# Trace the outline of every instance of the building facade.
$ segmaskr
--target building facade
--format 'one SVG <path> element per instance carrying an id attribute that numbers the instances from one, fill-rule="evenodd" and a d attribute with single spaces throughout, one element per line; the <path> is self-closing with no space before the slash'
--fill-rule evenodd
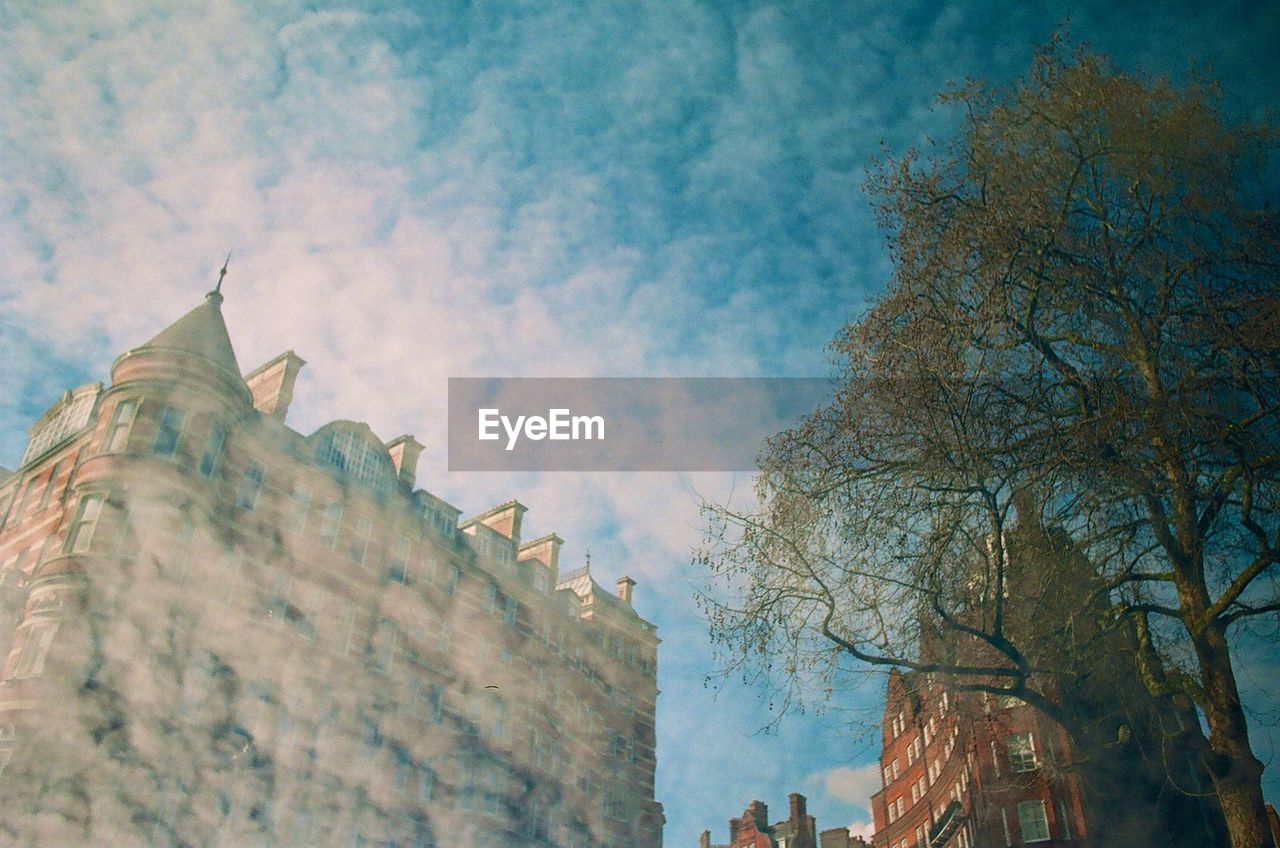
<path id="1" fill-rule="evenodd" d="M 759 800 L 753 800 L 740 817 L 728 819 L 729 843 L 712 845 L 710 831 L 704 831 L 700 838 L 700 848 L 819 848 L 815 819 L 807 811 L 807 799 L 799 793 L 790 793 L 789 798 L 789 815 L 787 819 L 770 824 L 767 804 Z"/>
<path id="2" fill-rule="evenodd" d="M 1194 756 L 1191 735 L 1200 732 L 1196 713 L 1184 695 L 1152 696 L 1135 672 L 1132 659 L 1139 647 L 1133 632 L 1108 618 L 1106 592 L 1098 590 L 1093 568 L 1062 529 L 1045 526 L 1029 496 L 1018 501 L 1017 520 L 1003 538 L 1003 633 L 1023 649 L 1028 661 L 1046 671 L 1033 674 L 1026 685 L 1055 706 L 1057 721 L 1012 695 L 968 690 L 976 686 L 1004 688 L 1007 679 L 951 678 L 941 674 L 890 672 L 882 723 L 881 788 L 872 798 L 876 848 L 1007 848 L 1030 845 L 1123 848 L 1134 845 L 1199 848 L 1226 844 L 1225 827 L 1204 766 Z M 926 617 L 922 619 L 919 655 L 924 663 L 990 667 L 1002 661 L 979 639 Z M 977 569 L 966 582 L 975 592 L 958 608 L 978 622 L 988 605 L 990 584 Z"/>
<path id="3" fill-rule="evenodd" d="M 407 435 L 385 443 L 361 423 L 337 420 L 304 437 L 284 424 L 301 360 L 290 351 L 242 377 L 214 292 L 186 316 L 113 364 L 110 384 L 74 388 L 36 423 L 18 470 L 0 480 L 0 804 L 0 844 L 196 846 L 523 846 L 660 848 L 663 813 L 654 796 L 657 633 L 631 606 L 634 581 L 623 577 L 615 593 L 601 589 L 587 568 L 560 571 L 560 537 L 522 538 L 524 506 L 513 500 L 460 523 L 460 510 L 414 484 L 420 445 Z"/>
<path id="4" fill-rule="evenodd" d="M 876 848 L 971 848 L 1035 844 L 1092 846 L 1086 823 L 1078 775 L 1072 765 L 1070 747 L 1063 731 L 1017 699 L 950 691 L 929 675 L 893 672 L 889 679 L 882 732 L 881 789 L 872 798 Z"/>

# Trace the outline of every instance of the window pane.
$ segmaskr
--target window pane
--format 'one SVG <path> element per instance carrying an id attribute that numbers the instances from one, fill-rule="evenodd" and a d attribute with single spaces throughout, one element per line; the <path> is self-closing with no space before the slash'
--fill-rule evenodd
<path id="1" fill-rule="evenodd" d="M 209 441 L 206 449 L 200 460 L 199 471 L 204 478 L 211 479 L 216 472 L 225 446 L 226 434 L 225 430 L 217 425 L 212 425 L 210 432 Z"/>
<path id="2" fill-rule="evenodd" d="M 162 456 L 173 456 L 176 452 L 183 422 L 184 414 L 180 411 L 171 407 L 165 407 L 158 416 L 156 436 L 153 446 L 153 453 Z"/>
<path id="3" fill-rule="evenodd" d="M 91 545 L 93 533 L 100 515 L 102 504 L 102 497 L 98 495 L 87 495 L 82 498 L 75 521 L 73 522 L 67 538 L 66 549 L 69 553 L 85 553 Z"/>
<path id="4" fill-rule="evenodd" d="M 1037 766 L 1032 734 L 1028 732 L 1014 735 L 1009 738 L 1007 743 L 1011 768 L 1016 773 L 1031 771 Z"/>
<path id="5" fill-rule="evenodd" d="M 1023 842 L 1042 841 L 1049 839 L 1047 819 L 1043 802 L 1038 800 L 1022 802 L 1018 804 L 1019 825 Z"/>

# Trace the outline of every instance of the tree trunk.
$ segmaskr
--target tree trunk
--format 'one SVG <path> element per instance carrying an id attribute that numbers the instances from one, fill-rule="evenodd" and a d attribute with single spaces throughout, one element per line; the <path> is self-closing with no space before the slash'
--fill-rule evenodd
<path id="1" fill-rule="evenodd" d="M 1222 809 L 1232 848 L 1276 848 L 1267 819 L 1261 785 L 1263 765 L 1251 751 L 1247 723 L 1242 706 L 1225 636 L 1217 624 L 1211 623 L 1193 638 L 1204 686 L 1202 704 L 1209 730 L 1208 742 L 1212 757 L 1209 768 Z"/>

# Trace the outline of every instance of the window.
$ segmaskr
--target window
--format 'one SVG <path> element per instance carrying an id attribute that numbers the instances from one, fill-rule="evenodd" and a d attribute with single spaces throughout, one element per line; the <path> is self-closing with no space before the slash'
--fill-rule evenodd
<path id="1" fill-rule="evenodd" d="M 1070 840 L 1071 836 L 1068 817 L 1065 805 L 1060 798 L 1057 802 L 1058 819 L 1062 830 L 1062 835 L 1065 840 Z"/>
<path id="2" fill-rule="evenodd" d="M 1049 839 L 1047 819 L 1044 802 L 1040 800 L 1020 802 L 1017 807 L 1019 825 L 1022 841 L 1027 842 L 1045 841 Z"/>
<path id="3" fill-rule="evenodd" d="M 506 738 L 506 732 L 508 711 L 506 702 L 499 697 L 495 696 L 492 703 L 491 718 L 491 737 L 501 740 Z"/>
<path id="4" fill-rule="evenodd" d="M 32 624 L 27 629 L 10 676 L 15 679 L 25 679 L 42 673 L 50 646 L 58 628 L 58 622 L 46 621 Z"/>
<path id="5" fill-rule="evenodd" d="M 356 527 L 350 542 L 349 551 L 349 556 L 355 564 L 363 566 L 365 562 L 369 543 L 372 532 L 372 520 L 367 517 L 361 517 L 356 523 Z"/>
<path id="6" fill-rule="evenodd" d="M 380 620 L 374 636 L 372 648 L 372 666 L 377 671 L 388 674 L 392 671 L 399 635 L 399 629 L 394 621 L 385 618 Z"/>
<path id="7" fill-rule="evenodd" d="M 898 760 L 896 757 L 891 764 L 892 777 L 896 780 L 899 775 L 899 765 Z"/>
<path id="8" fill-rule="evenodd" d="M 172 456 L 176 454 L 184 419 L 184 413 L 172 407 L 166 406 L 161 411 L 157 419 L 156 435 L 152 450 L 155 455 L 162 456 Z"/>
<path id="9" fill-rule="evenodd" d="M 220 426 L 214 423 L 210 430 L 209 440 L 205 450 L 201 457 L 198 468 L 200 475 L 207 480 L 212 479 L 216 473 L 224 450 L 226 438 L 226 431 Z"/>
<path id="10" fill-rule="evenodd" d="M 350 650 L 355 634 L 355 619 L 356 611 L 352 602 L 344 599 L 339 599 L 336 620 L 337 625 L 334 632 L 334 638 L 332 644 L 333 651 L 340 655 L 346 655 Z"/>
<path id="11" fill-rule="evenodd" d="M 101 495 L 84 495 L 81 500 L 75 517 L 68 533 L 65 549 L 67 553 L 76 554 L 83 553 L 89 550 L 94 532 L 101 513 L 103 499 Z"/>
<path id="12" fill-rule="evenodd" d="M 883 769 L 883 784 L 886 786 L 891 782 L 892 778 L 891 770 L 890 766 L 886 765 Z"/>
<path id="13" fill-rule="evenodd" d="M 515 625 L 517 620 L 518 606 L 517 600 L 513 597 L 506 597 L 504 603 L 504 620 L 507 625 Z"/>
<path id="14" fill-rule="evenodd" d="M 421 764 L 418 768 L 418 801 L 427 802 L 431 801 L 434 792 L 435 780 L 435 772 L 429 765 Z"/>
<path id="15" fill-rule="evenodd" d="M 398 745 L 395 749 L 395 768 L 393 774 L 393 786 L 397 791 L 402 792 L 406 789 L 411 774 L 414 770 L 412 760 L 408 752 Z"/>
<path id="16" fill-rule="evenodd" d="M 405 585 L 409 583 L 408 566 L 412 548 L 412 541 L 409 536 L 401 534 L 395 544 L 388 565 L 387 574 L 389 580 Z"/>
<path id="17" fill-rule="evenodd" d="M 137 401 L 133 400 L 121 400 L 115 407 L 104 445 L 104 452 L 114 452 L 124 450 L 136 415 Z"/>
<path id="18" fill-rule="evenodd" d="M 990 744 L 993 767 L 995 777 L 1001 777 L 1000 762 L 1000 758 L 996 743 L 993 739 Z"/>
<path id="19" fill-rule="evenodd" d="M 48 477 L 39 502 L 36 508 L 37 511 L 44 509 L 50 501 L 55 485 L 57 479 L 66 460 L 59 460 L 53 467 Z"/>
<path id="20" fill-rule="evenodd" d="M 286 572 L 277 572 L 272 591 L 268 597 L 266 612 L 267 625 L 279 628 L 289 615 L 291 610 L 290 600 L 292 584 L 292 578 Z"/>
<path id="21" fill-rule="evenodd" d="M 1002 807 L 1000 811 L 1002 828 L 1004 839 L 1004 843 L 1007 848 L 1012 845 L 1011 833 L 1009 826 L 1007 814 L 1005 810 Z"/>
<path id="22" fill-rule="evenodd" d="M 340 502 L 331 502 L 325 506 L 321 514 L 320 526 L 318 530 L 318 538 L 321 543 L 331 548 L 336 548 L 337 539 L 342 518 L 343 508 Z"/>
<path id="23" fill-rule="evenodd" d="M 21 520 L 29 499 L 37 484 L 36 478 L 30 478 L 27 483 L 20 498 L 16 502 L 11 512 L 11 521 L 16 522 L 22 521 Z"/>
<path id="24" fill-rule="evenodd" d="M 310 491 L 305 487 L 299 487 L 294 490 L 291 500 L 291 512 L 289 522 L 290 527 L 297 532 L 301 532 L 305 530 L 309 514 L 311 498 Z"/>
<path id="25" fill-rule="evenodd" d="M 907 764 L 910 765 L 914 763 L 917 757 L 916 745 L 914 741 L 908 745 L 906 753 L 907 759 Z"/>
<path id="26" fill-rule="evenodd" d="M 236 503 L 237 507 L 246 511 L 253 511 L 265 480 L 266 472 L 263 466 L 257 462 L 251 461 L 245 469 Z"/>
<path id="27" fill-rule="evenodd" d="M 428 691 L 429 717 L 432 722 L 439 723 L 443 720 L 444 704 L 444 690 L 442 685 L 438 684 L 430 684 Z"/>
<path id="28" fill-rule="evenodd" d="M 1011 771 L 1015 773 L 1021 773 L 1033 770 L 1037 767 L 1037 763 L 1032 734 L 1028 732 L 1011 735 L 1007 742 Z"/>
<path id="29" fill-rule="evenodd" d="M 15 752 L 17 735 L 14 725 L 9 723 L 0 724 L 0 777 L 2 777 L 5 769 Z"/>

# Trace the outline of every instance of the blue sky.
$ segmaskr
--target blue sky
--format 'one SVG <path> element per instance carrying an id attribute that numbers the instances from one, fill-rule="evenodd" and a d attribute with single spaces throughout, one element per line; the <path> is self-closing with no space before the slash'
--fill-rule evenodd
<path id="1" fill-rule="evenodd" d="M 0 465 L 16 464 L 28 424 L 67 387 L 105 376 L 111 360 L 196 304 L 231 248 L 225 312 L 243 366 L 251 368 L 290 347 L 308 360 L 289 423 L 306 433 L 333 417 L 363 419 L 386 438 L 410 431 L 427 445 L 418 480 L 472 514 L 514 495 L 530 506 L 530 531 L 561 533 L 571 566 L 590 548 L 604 583 L 625 570 L 640 581 L 636 604 L 662 628 L 658 795 L 668 808 L 667 845 L 692 845 L 704 826 L 723 839 L 725 822 L 756 796 L 782 810 L 788 791 L 805 791 L 822 828 L 863 821 L 875 779 L 869 733 L 882 683 L 873 679 L 826 716 L 789 716 L 772 736 L 754 733 L 770 719 L 755 691 L 730 683 L 717 693 L 702 684 L 713 664 L 691 598 L 690 548 L 700 537 L 695 494 L 720 497 L 750 481 L 703 475 L 448 475 L 444 459 L 444 385 L 448 376 L 810 376 L 828 373 L 827 342 L 886 282 L 887 257 L 860 185 L 871 158 L 948 134 L 953 116 L 931 108 L 939 89 L 970 76 L 1009 81 L 1059 22 L 1124 66 L 1179 73 L 1193 60 L 1211 63 L 1232 112 L 1250 116 L 1272 107 L 1280 66 L 1280 7 L 1275 4 L 891 2 L 663 2 L 285 3 L 16 2 L 0 7 L 0 325 Z M 1244 675 L 1259 711 L 1275 698 L 1275 657 L 1265 651 Z M 1257 714 L 1258 747 L 1269 761 L 1276 746 L 1275 715 Z"/>

